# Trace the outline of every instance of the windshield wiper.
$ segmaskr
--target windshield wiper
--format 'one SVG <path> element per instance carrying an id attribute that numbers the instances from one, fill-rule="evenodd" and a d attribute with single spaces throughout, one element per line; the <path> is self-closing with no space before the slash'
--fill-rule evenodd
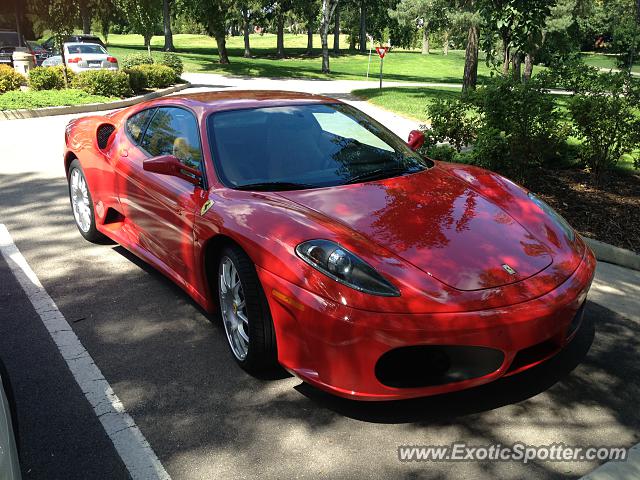
<path id="1" fill-rule="evenodd" d="M 394 166 L 396 167 L 379 168 L 353 176 L 346 181 L 345 184 L 350 184 L 387 178 L 397 174 L 402 174 L 413 173 L 419 171 L 406 166 Z"/>
<path id="2" fill-rule="evenodd" d="M 279 182 L 262 182 L 252 183 L 241 185 L 234 187 L 237 190 L 247 190 L 270 191 L 299 190 L 304 189 L 314 188 L 314 185 L 307 184 L 303 183 L 287 182 Z"/>

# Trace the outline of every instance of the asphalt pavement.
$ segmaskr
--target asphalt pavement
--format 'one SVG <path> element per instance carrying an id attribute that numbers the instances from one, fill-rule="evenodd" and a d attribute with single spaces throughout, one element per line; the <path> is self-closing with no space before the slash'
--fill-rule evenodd
<path id="1" fill-rule="evenodd" d="M 266 379 L 246 375 L 232 360 L 219 320 L 207 316 L 179 288 L 116 244 L 92 245 L 83 240 L 75 228 L 69 206 L 61 156 L 64 127 L 68 116 L 0 122 L 0 223 L 5 225 L 20 251 L 155 452 L 168 474 L 174 479 L 229 478 L 379 478 L 388 477 L 456 479 L 465 478 L 544 479 L 578 477 L 592 471 L 600 462 L 456 462 L 404 463 L 397 460 L 399 445 L 444 445 L 461 440 L 470 445 L 525 443 L 533 445 L 551 444 L 632 446 L 640 441 L 640 337 L 640 273 L 601 263 L 580 332 L 569 348 L 550 361 L 522 374 L 468 391 L 412 401 L 377 404 L 351 402 L 319 392 L 280 370 Z M 16 389 L 24 479 L 127 478 L 127 472 L 90 406 L 7 264 L 0 258 L 0 351 Z M 389 119 L 379 112 L 382 123 Z"/>

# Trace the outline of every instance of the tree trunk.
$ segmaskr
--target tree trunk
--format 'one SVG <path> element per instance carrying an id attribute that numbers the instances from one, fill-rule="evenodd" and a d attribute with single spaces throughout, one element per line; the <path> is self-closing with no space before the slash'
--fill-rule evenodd
<path id="1" fill-rule="evenodd" d="M 313 20 L 309 18 L 307 25 L 307 45 L 306 54 L 308 55 L 312 55 L 313 51 L 313 33 L 314 35 L 313 26 Z"/>
<path id="2" fill-rule="evenodd" d="M 506 77 L 509 73 L 509 69 L 510 65 L 511 55 L 508 39 L 504 38 L 503 39 L 503 50 L 504 48 L 503 57 L 502 74 Z"/>
<path id="3" fill-rule="evenodd" d="M 69 82 L 67 68 L 67 63 L 64 51 L 63 45 L 64 43 L 61 38 L 57 38 L 55 43 L 57 44 L 57 48 L 59 49 L 61 57 L 62 63 L 63 76 L 65 88 L 69 88 Z"/>
<path id="4" fill-rule="evenodd" d="M 173 52 L 175 50 L 173 42 L 173 37 L 171 27 L 170 2 L 170 0 L 163 0 L 163 13 L 164 35 L 164 50 Z"/>
<path id="5" fill-rule="evenodd" d="M 444 33 L 444 39 L 443 37 L 444 42 L 443 49 L 443 53 L 445 56 L 448 55 L 449 51 L 449 38 L 450 34 L 448 30 L 447 29 Z"/>
<path id="6" fill-rule="evenodd" d="M 149 57 L 151 57 L 151 52 L 150 43 L 153 35 L 152 33 L 148 33 L 143 35 L 144 41 L 144 46 L 148 47 L 147 48 Z"/>
<path id="7" fill-rule="evenodd" d="M 15 22 L 16 26 L 16 31 L 18 35 L 18 45 L 16 46 L 22 47 L 22 32 L 22 0 L 15 0 L 14 3 Z"/>
<path id="8" fill-rule="evenodd" d="M 430 53 L 429 36 L 429 30 L 426 24 L 423 28 L 422 49 L 421 53 L 424 55 L 429 55 Z"/>
<path id="9" fill-rule="evenodd" d="M 88 4 L 88 0 L 83 0 L 79 2 L 79 7 L 82 24 L 83 34 L 91 34 L 91 12 Z"/>
<path id="10" fill-rule="evenodd" d="M 333 50 L 335 54 L 338 54 L 340 49 L 340 17 L 339 10 L 340 10 L 338 6 L 336 6 L 334 17 L 334 31 Z"/>
<path id="11" fill-rule="evenodd" d="M 631 47 L 629 53 L 628 65 L 629 73 L 631 73 L 635 59 L 637 46 L 638 42 L 638 36 L 640 32 L 640 0 L 636 0 L 636 23 L 633 34 Z"/>
<path id="12" fill-rule="evenodd" d="M 356 49 L 356 39 L 355 35 L 351 34 L 349 37 L 349 50 L 353 51 L 354 50 Z"/>
<path id="13" fill-rule="evenodd" d="M 337 0 L 322 0 L 322 19 L 320 31 L 322 50 L 322 73 L 326 74 L 330 73 L 329 53 L 328 40 L 329 26 L 331 22 L 331 18 L 336 7 Z"/>
<path id="14" fill-rule="evenodd" d="M 279 12 L 277 19 L 277 58 L 283 58 L 285 54 L 284 53 L 284 12 Z"/>
<path id="15" fill-rule="evenodd" d="M 250 26 L 248 8 L 242 8 L 243 24 L 244 48 L 244 58 L 251 58 L 250 41 L 250 32 L 249 30 Z"/>
<path id="16" fill-rule="evenodd" d="M 478 46 L 479 36 L 479 29 L 478 25 L 474 23 L 469 26 L 465 56 L 465 63 L 463 81 L 463 92 L 467 92 L 471 90 L 475 90 L 477 83 L 478 57 L 479 45 Z"/>
<path id="17" fill-rule="evenodd" d="M 512 59 L 513 75 L 517 80 L 521 80 L 522 79 L 522 75 L 521 70 L 522 72 L 521 64 L 522 66 L 522 61 L 520 52 L 517 52 L 511 55 Z"/>
<path id="18" fill-rule="evenodd" d="M 532 54 L 528 53 L 525 57 L 525 64 L 523 77 L 523 81 L 526 82 L 530 80 L 532 76 L 533 68 L 534 58 Z"/>
<path id="19" fill-rule="evenodd" d="M 224 31 L 220 34 L 215 34 L 215 38 L 219 55 L 219 64 L 230 64 L 226 47 L 226 39 Z"/>
<path id="20" fill-rule="evenodd" d="M 367 49 L 366 24 L 366 13 L 365 0 L 361 0 L 360 9 L 360 21 L 359 44 L 359 48 L 361 53 L 366 53 Z"/>

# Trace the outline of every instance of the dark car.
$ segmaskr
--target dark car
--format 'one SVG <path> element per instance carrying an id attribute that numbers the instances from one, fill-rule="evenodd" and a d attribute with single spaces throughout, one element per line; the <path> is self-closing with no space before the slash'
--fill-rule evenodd
<path id="1" fill-rule="evenodd" d="M 102 40 L 98 36 L 86 34 L 75 34 L 73 35 L 67 36 L 63 43 L 89 43 L 98 44 L 105 48 L 107 47 Z M 57 45 L 55 45 L 55 39 L 51 37 L 42 43 L 42 47 L 48 51 L 53 52 L 57 50 Z"/>
<path id="2" fill-rule="evenodd" d="M 28 47 L 31 49 L 35 56 L 37 66 L 41 66 L 44 60 L 50 57 L 51 53 L 49 52 L 43 47 L 39 44 L 33 41 L 27 41 Z"/>
<path id="3" fill-rule="evenodd" d="M 12 55 L 16 48 L 17 47 L 26 47 L 31 54 L 35 55 L 28 45 L 24 37 L 14 31 L 4 30 L 0 30 L 0 65 L 3 64 L 13 67 Z"/>

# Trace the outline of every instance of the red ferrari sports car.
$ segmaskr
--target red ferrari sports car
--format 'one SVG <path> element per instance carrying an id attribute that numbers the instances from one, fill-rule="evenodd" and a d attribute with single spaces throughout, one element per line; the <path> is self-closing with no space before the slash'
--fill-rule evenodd
<path id="1" fill-rule="evenodd" d="M 250 373 L 279 364 L 312 385 L 344 397 L 365 400 L 388 400 L 424 396 L 472 387 L 527 369 L 554 355 L 571 340 L 579 326 L 595 266 L 594 255 L 565 220 L 539 198 L 501 176 L 476 167 L 433 161 L 416 152 L 425 137 L 415 130 L 406 144 L 382 125 L 351 106 L 327 97 L 287 92 L 229 91 L 165 97 L 108 114 L 72 120 L 66 128 L 64 161 L 73 213 L 79 232 L 90 242 L 105 236 L 116 241 L 172 279 L 208 312 L 219 312 L 233 357 Z"/>

